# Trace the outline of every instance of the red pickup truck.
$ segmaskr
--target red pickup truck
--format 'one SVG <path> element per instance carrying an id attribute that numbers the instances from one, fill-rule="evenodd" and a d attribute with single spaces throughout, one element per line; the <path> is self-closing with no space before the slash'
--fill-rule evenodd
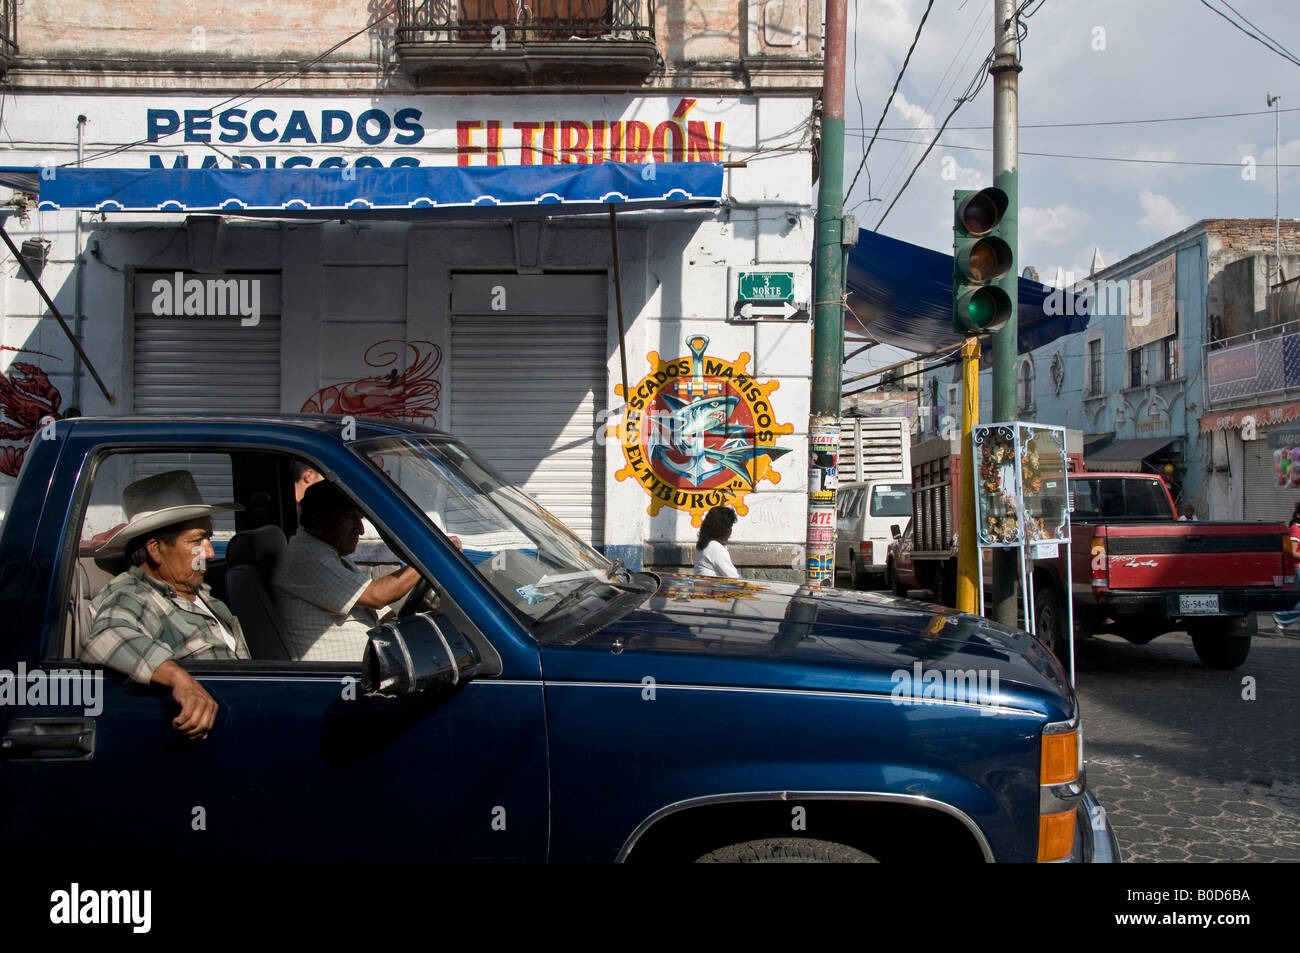
<path id="1" fill-rule="evenodd" d="M 1207 521 L 1180 521 L 1163 480 L 1152 474 L 1089 472 L 1069 475 L 1075 637 L 1110 631 L 1137 645 L 1173 630 L 1189 632 L 1199 659 L 1211 668 L 1236 668 L 1248 658 L 1255 612 L 1292 608 L 1298 597 L 1293 573 L 1297 560 L 1283 523 Z M 1038 634 L 1062 656 L 1065 613 L 1065 549 L 1062 545 L 1056 559 L 1036 559 L 1032 572 Z"/>

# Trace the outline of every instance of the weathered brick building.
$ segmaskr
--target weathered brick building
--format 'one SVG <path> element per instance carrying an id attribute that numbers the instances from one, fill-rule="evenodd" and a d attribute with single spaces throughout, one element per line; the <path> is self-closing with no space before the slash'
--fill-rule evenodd
<path id="1" fill-rule="evenodd" d="M 3 283 L 1 509 L 37 420 L 68 413 L 324 411 L 414 418 L 457 432 L 585 537 L 631 564 L 679 561 L 705 501 L 731 494 L 745 510 L 732 550 L 753 571 L 792 571 L 804 548 L 810 328 L 806 321 L 743 323 L 734 309 L 741 272 L 789 274 L 796 303 L 809 302 L 821 31 L 821 4 L 800 0 L 692 3 L 477 0 L 261 3 L 5 0 L 3 166 L 61 169 L 338 169 L 341 177 L 366 168 L 590 165 L 597 163 L 727 163 L 720 204 L 712 208 L 629 212 L 618 217 L 624 331 L 620 339 L 609 219 L 602 215 L 540 217 L 476 208 L 438 219 L 333 214 L 282 220 L 226 214 L 41 211 L 16 191 L 6 228 L 43 266 L 42 278 L 104 381 L 100 389 L 12 258 Z M 772 431 L 769 450 L 730 470 L 723 435 L 694 446 L 667 438 L 646 471 L 622 432 L 621 344 L 633 390 L 648 387 L 665 419 L 688 412 L 653 375 L 698 363 L 737 402 L 727 426 Z M 257 320 L 185 309 L 182 289 L 216 279 L 257 293 Z"/>

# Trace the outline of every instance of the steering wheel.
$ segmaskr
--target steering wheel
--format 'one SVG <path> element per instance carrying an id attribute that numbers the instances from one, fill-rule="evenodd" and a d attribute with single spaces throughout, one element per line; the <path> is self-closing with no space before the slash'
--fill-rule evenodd
<path id="1" fill-rule="evenodd" d="M 423 575 L 402 603 L 397 613 L 399 618 L 413 614 L 420 609 L 433 592 L 433 584 L 426 578 Z"/>

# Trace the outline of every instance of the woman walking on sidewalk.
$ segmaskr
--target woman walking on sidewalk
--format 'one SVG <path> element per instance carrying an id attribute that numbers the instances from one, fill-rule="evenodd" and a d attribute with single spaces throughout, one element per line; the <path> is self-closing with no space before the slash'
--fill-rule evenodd
<path id="1" fill-rule="evenodd" d="M 731 536 L 732 529 L 738 518 L 734 510 L 726 506 L 718 506 L 709 510 L 703 520 L 697 543 L 693 571 L 696 575 L 739 579 L 739 574 L 732 562 L 725 545 Z"/>

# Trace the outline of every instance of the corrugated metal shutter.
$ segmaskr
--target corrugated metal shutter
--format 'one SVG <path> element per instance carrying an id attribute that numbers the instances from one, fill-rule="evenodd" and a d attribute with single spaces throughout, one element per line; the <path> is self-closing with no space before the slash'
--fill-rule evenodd
<path id="1" fill-rule="evenodd" d="M 1244 502 L 1243 519 L 1250 521 L 1288 522 L 1296 502 L 1300 500 L 1300 488 L 1292 486 L 1281 487 L 1276 484 L 1273 453 L 1265 438 L 1244 442 L 1244 461 L 1242 479 Z"/>
<path id="2" fill-rule="evenodd" d="M 260 315 L 257 325 L 243 326 L 239 315 L 159 317 L 149 310 L 150 288 L 155 278 L 171 279 L 175 273 L 136 272 L 132 386 L 134 412 L 139 414 L 276 413 L 280 412 L 280 309 L 279 276 L 266 274 L 225 274 L 217 276 L 185 274 L 185 278 L 212 278 L 260 281 Z"/>
<path id="3" fill-rule="evenodd" d="M 221 316 L 158 316 L 152 311 L 153 283 L 158 279 L 174 280 L 175 272 L 160 273 L 137 271 L 134 276 L 133 367 L 132 383 L 133 411 L 139 414 L 279 413 L 280 409 L 280 277 L 275 273 L 210 274 L 181 273 L 183 278 L 259 281 L 259 312 L 257 324 L 244 326 L 238 313 Z M 170 469 L 189 469 L 205 501 L 219 504 L 233 498 L 230 459 L 226 454 L 150 454 L 136 459 L 134 480 Z M 219 538 L 233 533 L 234 519 L 232 513 L 214 516 L 214 530 Z"/>
<path id="4" fill-rule="evenodd" d="M 604 462 L 603 442 L 595 440 L 597 410 L 603 407 L 606 377 L 606 317 L 453 315 L 451 339 L 451 430 L 582 538 L 595 546 L 603 544 Z"/>

